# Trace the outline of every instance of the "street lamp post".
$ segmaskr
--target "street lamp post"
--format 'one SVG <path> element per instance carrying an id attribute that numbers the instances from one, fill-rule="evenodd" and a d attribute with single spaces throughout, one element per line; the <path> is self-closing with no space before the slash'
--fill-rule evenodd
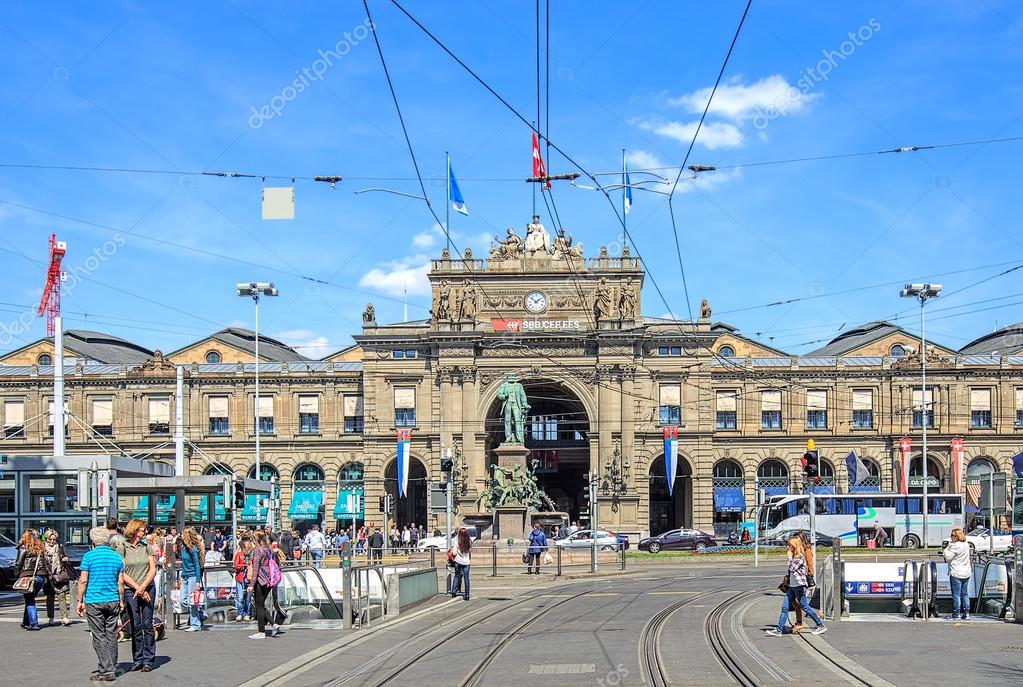
<path id="1" fill-rule="evenodd" d="M 929 421 L 927 397 L 925 321 L 924 306 L 928 299 L 938 297 L 943 289 L 941 284 L 925 284 L 915 283 L 906 285 L 900 292 L 900 296 L 918 299 L 920 306 L 920 341 L 921 377 L 922 461 L 923 483 L 922 525 L 923 547 L 928 546 L 928 466 L 927 433 Z"/>
<path id="2" fill-rule="evenodd" d="M 255 440 L 255 471 L 256 479 L 260 479 L 260 439 L 259 416 L 259 405 L 260 401 L 259 390 L 259 302 L 260 296 L 278 296 L 278 292 L 273 283 L 263 282 L 251 282 L 247 283 L 237 283 L 236 288 L 238 297 L 252 297 L 255 308 L 254 326 L 255 332 L 255 346 L 254 350 L 255 366 L 254 428 Z"/>

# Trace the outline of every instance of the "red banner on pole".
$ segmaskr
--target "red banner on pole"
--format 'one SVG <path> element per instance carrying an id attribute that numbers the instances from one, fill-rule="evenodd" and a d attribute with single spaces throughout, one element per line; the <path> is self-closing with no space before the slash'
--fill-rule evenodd
<path id="1" fill-rule="evenodd" d="M 951 465 L 954 493 L 960 494 L 963 493 L 963 474 L 964 452 L 964 442 L 963 438 L 958 437 L 951 440 L 950 447 Z"/>

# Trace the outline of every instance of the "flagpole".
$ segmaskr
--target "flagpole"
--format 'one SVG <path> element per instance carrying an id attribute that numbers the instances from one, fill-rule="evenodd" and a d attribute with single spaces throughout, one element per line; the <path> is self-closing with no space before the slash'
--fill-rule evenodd
<path id="1" fill-rule="evenodd" d="M 623 237 L 623 245 L 628 248 L 628 235 L 626 221 L 627 216 L 626 207 L 627 194 L 629 189 L 628 187 L 626 167 L 626 151 L 624 147 L 622 149 L 622 156 L 623 172 L 622 181 L 623 185 L 622 192 L 622 201 Z"/>
<path id="2" fill-rule="evenodd" d="M 450 233 L 450 210 L 452 202 L 451 199 L 451 177 L 450 158 L 449 151 L 445 151 L 446 163 L 446 181 L 447 197 L 445 205 L 445 233 L 447 241 L 447 248 L 450 256 L 451 246 L 452 248 Z"/>
<path id="3" fill-rule="evenodd" d="M 536 190 L 537 184 L 533 184 L 532 193 L 532 214 L 536 216 Z M 535 133 L 536 130 L 536 123 L 534 120 L 533 125 L 533 129 Z M 542 182 L 537 183 L 543 183 Z"/>

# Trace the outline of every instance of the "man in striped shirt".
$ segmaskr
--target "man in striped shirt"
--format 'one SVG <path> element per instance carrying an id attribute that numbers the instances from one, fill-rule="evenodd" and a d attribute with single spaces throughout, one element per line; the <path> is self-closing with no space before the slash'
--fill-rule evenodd
<path id="1" fill-rule="evenodd" d="M 80 568 L 81 572 L 78 583 L 78 597 L 77 612 L 80 617 L 85 615 L 92 635 L 93 647 L 98 659 L 98 669 L 90 678 L 94 681 L 115 681 L 118 654 L 117 637 L 117 628 L 120 615 L 123 610 L 124 586 L 124 560 L 109 546 L 111 531 L 101 526 L 90 530 L 89 537 L 93 548 L 83 556 Z"/>

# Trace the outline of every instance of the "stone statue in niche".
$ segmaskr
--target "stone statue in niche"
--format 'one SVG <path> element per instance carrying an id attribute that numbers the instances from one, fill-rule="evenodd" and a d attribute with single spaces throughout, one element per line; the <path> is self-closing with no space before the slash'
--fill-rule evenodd
<path id="1" fill-rule="evenodd" d="M 463 282 L 460 305 L 459 319 L 464 320 L 471 320 L 475 321 L 477 310 L 477 297 L 476 290 L 468 279 Z"/>
<path id="2" fill-rule="evenodd" d="M 594 317 L 599 321 L 609 319 L 611 315 L 612 300 L 611 296 L 611 292 L 606 278 L 601 278 L 594 295 L 593 308 Z"/>
<path id="3" fill-rule="evenodd" d="M 618 310 L 620 319 L 626 321 L 630 321 L 635 319 L 636 311 L 636 302 L 637 298 L 633 285 L 633 281 L 630 277 L 626 282 L 621 291 L 618 301 Z"/>

